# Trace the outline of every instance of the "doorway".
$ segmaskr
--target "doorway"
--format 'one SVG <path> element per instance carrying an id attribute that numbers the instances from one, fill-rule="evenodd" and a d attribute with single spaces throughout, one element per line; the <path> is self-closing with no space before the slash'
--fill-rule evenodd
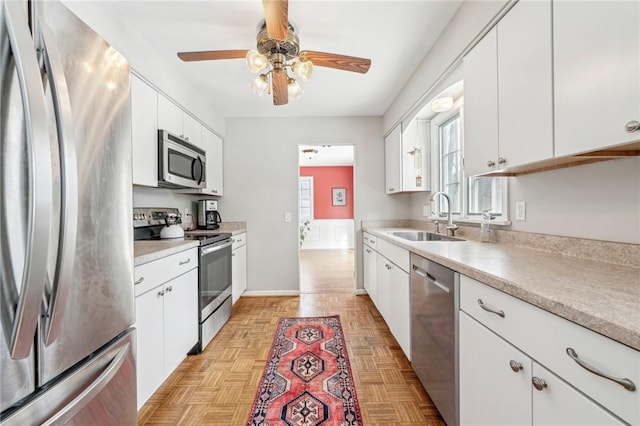
<path id="1" fill-rule="evenodd" d="M 354 250 L 355 236 L 354 207 L 354 146 L 346 143 L 336 145 L 302 145 L 298 147 L 299 157 L 298 180 L 299 254 L 299 294 L 330 294 L 335 293 L 354 294 L 356 290 Z"/>

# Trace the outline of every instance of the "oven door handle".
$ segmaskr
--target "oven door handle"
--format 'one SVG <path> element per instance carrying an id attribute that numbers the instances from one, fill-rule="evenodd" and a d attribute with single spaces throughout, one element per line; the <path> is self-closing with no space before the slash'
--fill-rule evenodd
<path id="1" fill-rule="evenodd" d="M 201 249 L 200 256 L 201 257 L 216 251 L 232 246 L 232 242 L 230 241 L 224 244 L 212 247 L 206 248 Z"/>

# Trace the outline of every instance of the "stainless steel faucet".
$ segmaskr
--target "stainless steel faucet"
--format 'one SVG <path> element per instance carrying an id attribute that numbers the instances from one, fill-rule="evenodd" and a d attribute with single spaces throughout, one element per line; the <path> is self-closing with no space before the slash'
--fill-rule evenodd
<path id="1" fill-rule="evenodd" d="M 444 197 L 446 201 L 447 207 L 447 225 L 446 227 L 448 235 L 450 233 L 451 236 L 454 236 L 456 231 L 459 227 L 453 223 L 451 212 L 451 205 L 449 196 L 445 192 L 439 191 L 431 195 L 430 200 L 432 203 L 436 197 L 440 195 Z"/>

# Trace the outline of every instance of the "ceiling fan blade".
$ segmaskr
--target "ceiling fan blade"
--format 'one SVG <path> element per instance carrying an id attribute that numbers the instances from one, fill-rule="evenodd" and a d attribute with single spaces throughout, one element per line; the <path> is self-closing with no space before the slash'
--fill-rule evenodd
<path id="1" fill-rule="evenodd" d="M 279 40 L 284 40 L 287 38 L 288 30 L 288 0 L 263 0 L 263 6 L 267 31 L 268 35 L 272 38 Z"/>
<path id="2" fill-rule="evenodd" d="M 303 61 L 308 60 L 312 62 L 315 66 L 319 66 L 354 72 L 365 74 L 369 70 L 371 63 L 370 59 L 361 58 L 322 52 L 310 51 L 300 51 L 299 58 Z"/>
<path id="3" fill-rule="evenodd" d="M 273 99 L 274 105 L 283 105 L 288 103 L 288 89 L 287 85 L 288 81 L 287 73 L 283 70 L 279 72 L 275 71 L 271 74 L 272 83 Z"/>
<path id="4" fill-rule="evenodd" d="M 226 59 L 242 59 L 246 58 L 248 50 L 221 50 L 219 51 L 206 51 L 184 52 L 180 52 L 177 54 L 180 59 L 186 62 L 195 61 L 213 60 Z"/>

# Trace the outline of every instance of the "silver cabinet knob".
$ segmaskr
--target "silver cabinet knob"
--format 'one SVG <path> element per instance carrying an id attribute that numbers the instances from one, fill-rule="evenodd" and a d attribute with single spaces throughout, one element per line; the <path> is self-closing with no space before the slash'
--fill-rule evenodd
<path id="1" fill-rule="evenodd" d="M 505 158 L 501 157 L 499 157 L 498 160 L 498 164 L 501 165 L 505 164 L 508 161 Z"/>
<path id="2" fill-rule="evenodd" d="M 166 292 L 171 292 L 173 290 L 172 286 L 168 286 L 166 289 Z"/>
<path id="3" fill-rule="evenodd" d="M 510 363 L 510 368 L 516 373 L 522 370 L 523 370 L 523 368 L 522 364 L 514 360 L 510 360 L 509 365 Z"/>
<path id="4" fill-rule="evenodd" d="M 544 380 L 534 376 L 532 379 L 532 383 L 535 388 L 539 391 L 541 391 L 547 387 L 547 385 L 545 381 Z"/>
<path id="5" fill-rule="evenodd" d="M 629 133 L 633 133 L 634 132 L 640 130 L 640 122 L 633 120 L 634 121 L 629 121 L 625 126 L 625 131 Z"/>
<path id="6" fill-rule="evenodd" d="M 490 167 L 491 168 L 495 166 L 495 162 L 491 160 L 487 161 L 487 167 Z"/>
<path id="7" fill-rule="evenodd" d="M 165 291 L 163 290 L 159 291 L 157 294 L 159 295 L 157 296 L 163 297 L 165 295 Z"/>

